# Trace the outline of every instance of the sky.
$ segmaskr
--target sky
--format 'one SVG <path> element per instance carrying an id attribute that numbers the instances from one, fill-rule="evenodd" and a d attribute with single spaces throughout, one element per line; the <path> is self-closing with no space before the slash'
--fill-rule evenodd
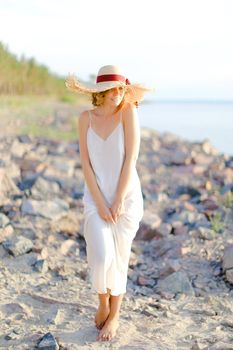
<path id="1" fill-rule="evenodd" d="M 84 0 L 0 0 L 0 41 L 7 45 L 8 49 L 19 57 L 23 54 L 27 58 L 34 57 L 38 63 L 45 64 L 52 72 L 65 76 L 73 72 L 77 78 L 88 81 L 91 74 L 96 76 L 100 67 L 109 64 L 116 64 L 121 68 L 123 73 L 132 82 L 139 83 L 155 88 L 156 92 L 149 94 L 149 99 L 184 99 L 233 100 L 233 0 L 116 0 Z"/>

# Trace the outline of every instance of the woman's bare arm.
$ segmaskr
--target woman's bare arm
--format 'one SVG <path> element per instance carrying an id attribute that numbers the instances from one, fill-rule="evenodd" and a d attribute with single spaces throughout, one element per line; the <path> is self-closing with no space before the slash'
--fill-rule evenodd
<path id="1" fill-rule="evenodd" d="M 96 178 L 92 167 L 90 161 L 87 145 L 87 131 L 89 123 L 88 115 L 88 111 L 85 111 L 80 114 L 78 122 L 79 132 L 79 141 L 80 157 L 83 174 L 89 190 L 97 206 L 101 205 L 101 204 L 105 203 L 104 197 L 103 196 L 96 181 Z"/>
<path id="2" fill-rule="evenodd" d="M 119 181 L 115 200 L 123 201 L 126 196 L 130 184 L 132 179 L 132 175 L 136 164 L 139 153 L 140 143 L 140 129 L 137 111 L 136 107 L 130 104 L 129 104 L 125 110 L 124 115 L 123 121 L 124 125 L 125 143 L 125 158 L 122 169 Z"/>

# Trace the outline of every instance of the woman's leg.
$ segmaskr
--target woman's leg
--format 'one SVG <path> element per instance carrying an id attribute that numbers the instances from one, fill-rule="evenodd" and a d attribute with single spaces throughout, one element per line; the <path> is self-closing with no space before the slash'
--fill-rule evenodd
<path id="1" fill-rule="evenodd" d="M 117 328 L 119 327 L 119 322 L 118 322 L 120 314 L 120 309 L 122 301 L 124 294 L 120 294 L 119 296 L 115 296 L 111 295 L 110 298 L 110 312 L 106 321 L 99 334 L 97 338 L 97 340 L 110 340 L 115 336 Z"/>
<path id="2" fill-rule="evenodd" d="M 95 316 L 95 320 L 96 326 L 98 329 L 102 329 L 103 326 L 110 312 L 110 289 L 107 288 L 107 293 L 103 294 L 98 294 L 99 302 L 99 306 Z"/>
<path id="3" fill-rule="evenodd" d="M 115 288 L 124 288 L 127 282 L 127 278 L 128 266 L 131 250 L 132 241 L 137 231 L 138 227 L 138 223 L 132 222 L 126 218 L 122 217 L 119 221 L 118 225 L 113 232 L 114 234 L 114 241 L 116 253 L 116 257 L 115 261 L 116 265 L 116 270 L 118 273 L 117 277 L 121 276 L 121 286 L 115 284 Z M 117 296 L 110 295 L 110 313 L 99 334 L 96 340 L 111 340 L 115 336 L 117 328 L 119 327 L 119 322 L 120 310 L 123 297 L 124 293 Z"/>

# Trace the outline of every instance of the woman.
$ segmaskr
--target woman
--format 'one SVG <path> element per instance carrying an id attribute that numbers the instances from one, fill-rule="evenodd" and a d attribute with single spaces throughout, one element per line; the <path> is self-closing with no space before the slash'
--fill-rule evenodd
<path id="1" fill-rule="evenodd" d="M 136 168 L 136 162 L 138 157 L 140 144 L 140 130 L 136 108 L 146 92 L 153 91 L 138 84 L 132 84 L 120 71 L 119 67 L 111 64 L 100 68 L 94 85 L 82 85 L 71 76 L 67 78 L 66 85 L 69 90 L 87 94 L 92 98 L 94 109 L 82 112 L 79 118 L 79 141 L 81 162 L 85 180 L 83 201 L 84 205 L 84 236 L 86 243 L 88 264 L 90 271 L 92 290 L 98 293 L 99 301 L 99 307 L 95 316 L 96 327 L 100 330 L 97 340 L 111 340 L 115 335 L 117 330 L 121 304 L 123 296 L 126 291 L 128 265 L 132 242 L 139 227 L 139 223 L 143 215 L 143 200 L 140 182 Z"/>

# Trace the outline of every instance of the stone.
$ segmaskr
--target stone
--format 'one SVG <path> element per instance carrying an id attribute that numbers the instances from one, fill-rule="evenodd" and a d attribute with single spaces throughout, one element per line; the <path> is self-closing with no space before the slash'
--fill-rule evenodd
<path id="1" fill-rule="evenodd" d="M 59 346 L 55 338 L 52 334 L 53 333 L 48 332 L 43 336 L 37 345 L 37 349 L 40 350 L 59 350 Z"/>
<path id="2" fill-rule="evenodd" d="M 13 227 L 10 225 L 5 226 L 7 227 L 1 228 L 0 229 L 0 243 L 1 243 L 12 235 L 14 231 Z"/>
<path id="3" fill-rule="evenodd" d="M 39 176 L 33 186 L 31 190 L 31 193 L 34 198 L 37 198 L 42 199 L 47 197 L 50 195 L 58 194 L 60 188 L 57 182 L 49 181 L 40 176 Z"/>
<path id="4" fill-rule="evenodd" d="M 66 214 L 57 220 L 51 222 L 51 227 L 52 231 L 56 232 L 65 233 L 72 236 L 75 235 L 80 234 L 81 230 L 81 225 L 79 216 L 76 211 L 74 211 L 68 210 Z"/>
<path id="5" fill-rule="evenodd" d="M 30 239 L 26 238 L 23 236 L 15 236 L 3 241 L 2 246 L 11 254 L 15 256 L 22 255 L 28 252 L 32 249 L 33 245 L 33 243 Z"/>
<path id="6" fill-rule="evenodd" d="M 191 198 L 195 197 L 199 197 L 201 195 L 200 191 L 195 188 L 194 188 L 190 186 L 185 186 L 181 185 L 177 187 L 175 195 L 178 196 L 182 195 L 183 194 L 188 194 Z"/>
<path id="7" fill-rule="evenodd" d="M 15 138 L 15 139 L 11 145 L 11 154 L 15 157 L 19 157 L 21 158 L 31 150 L 33 146 L 33 144 L 27 143 L 23 143 L 18 140 L 20 139 Z"/>
<path id="8" fill-rule="evenodd" d="M 233 284 L 233 269 L 228 269 L 226 272 L 226 279 L 227 279 L 229 283 Z"/>
<path id="9" fill-rule="evenodd" d="M 228 269 L 232 269 L 233 267 L 233 245 L 231 245 L 226 247 L 225 246 L 222 262 L 222 267 L 224 272 Z"/>
<path id="10" fill-rule="evenodd" d="M 170 163 L 171 164 L 179 165 L 186 164 L 187 164 L 190 157 L 189 153 L 186 151 L 180 150 L 178 149 L 174 151 L 176 152 L 171 152 Z"/>
<path id="11" fill-rule="evenodd" d="M 164 263 L 165 266 L 160 270 L 159 275 L 160 279 L 161 277 L 163 278 L 173 273 L 173 272 L 177 272 L 181 267 L 180 263 L 178 259 L 171 259 Z"/>
<path id="12" fill-rule="evenodd" d="M 1 213 L 0 214 L 0 228 L 4 228 L 10 221 L 9 219 L 5 214 Z"/>
<path id="13" fill-rule="evenodd" d="M 215 231 L 205 227 L 199 227 L 197 230 L 197 231 L 199 238 L 201 238 L 205 240 L 212 240 L 216 238 L 216 235 Z"/>
<path id="14" fill-rule="evenodd" d="M 155 284 L 156 283 L 154 279 L 147 278 L 143 276 L 138 276 L 137 282 L 139 285 L 144 286 L 153 287 Z"/>
<path id="15" fill-rule="evenodd" d="M 42 259 L 38 260 L 37 260 L 35 264 L 33 266 L 35 271 L 39 272 L 44 273 L 48 271 L 48 264 L 46 260 Z"/>
<path id="16" fill-rule="evenodd" d="M 69 208 L 69 206 L 66 201 L 59 199 L 61 198 L 54 198 L 54 200 L 47 201 L 27 200 L 23 201 L 22 205 L 21 210 L 23 214 L 38 215 L 40 215 L 46 218 L 53 220 L 58 220 L 62 217 L 66 215 Z"/>
<path id="17" fill-rule="evenodd" d="M 0 190 L 0 198 L 3 197 L 8 197 L 6 196 L 11 195 L 15 194 L 16 195 L 21 193 L 14 182 L 9 176 L 7 173 L 7 170 L 3 169 L 0 168 L 0 185 L 1 183 Z M 1 200 L 0 203 L 1 205 Z"/>
<path id="18" fill-rule="evenodd" d="M 64 255 L 67 255 L 70 251 L 74 249 L 78 249 L 78 245 L 77 242 L 72 239 L 68 239 L 63 242 L 62 243 L 60 248 L 60 252 Z"/>
<path id="19" fill-rule="evenodd" d="M 156 259 L 163 258 L 175 258 L 175 259 L 181 256 L 181 246 L 180 242 L 171 240 L 162 239 L 160 240 L 152 240 L 149 246 L 144 248 L 144 253 L 148 253 Z"/>
<path id="20" fill-rule="evenodd" d="M 148 240 L 150 240 L 158 235 L 157 230 L 157 229 L 161 224 L 161 219 L 156 213 L 152 213 L 152 212 L 148 210 L 144 210 L 144 214 L 142 219 L 142 223 L 140 226 L 140 228 L 137 234 L 137 239 Z"/>
<path id="21" fill-rule="evenodd" d="M 195 294 L 192 286 L 185 272 L 181 271 L 179 271 L 173 273 L 167 277 L 163 279 L 159 279 L 156 287 L 156 291 L 168 291 L 171 293 L 178 294 L 176 293 L 181 293 L 194 296 Z"/>

